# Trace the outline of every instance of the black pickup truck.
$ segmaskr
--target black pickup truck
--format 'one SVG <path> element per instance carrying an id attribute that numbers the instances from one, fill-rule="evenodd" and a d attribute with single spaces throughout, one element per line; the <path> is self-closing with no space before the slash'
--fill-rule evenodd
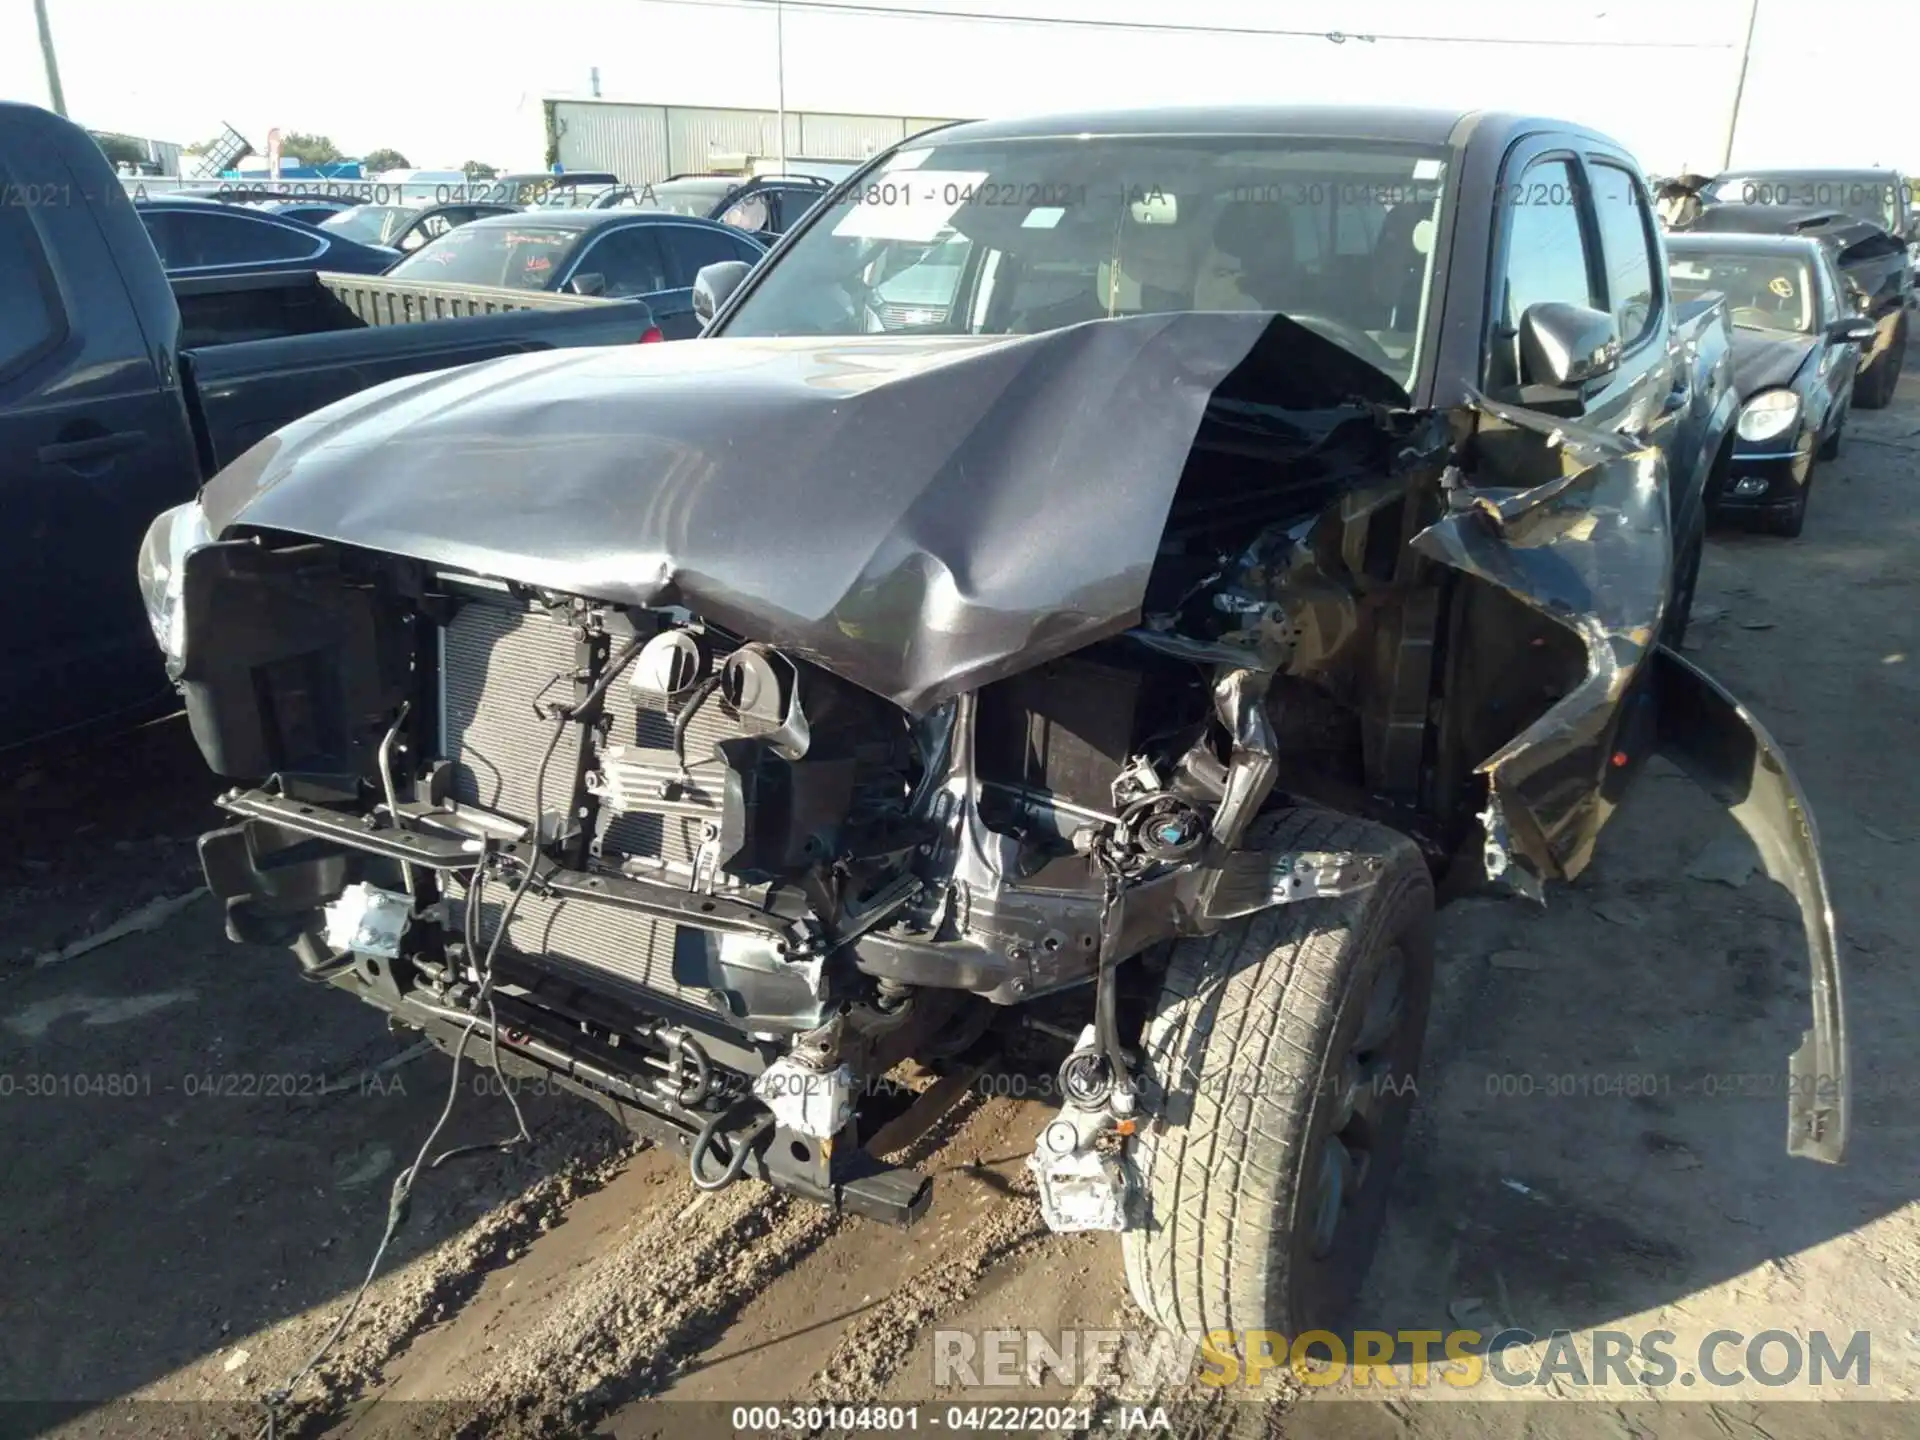
<path id="1" fill-rule="evenodd" d="M 177 702 L 156 659 L 131 568 L 142 533 L 155 511 L 191 498 L 202 480 L 257 440 L 309 411 L 396 377 L 552 347 L 636 342 L 656 333 L 645 305 L 467 287 L 398 285 L 367 277 L 298 272 L 170 280 L 134 206 L 87 132 L 37 107 L 0 103 L 0 499 L 6 519 L 0 575 L 0 611 L 12 617 L 0 646 L 0 750 L 82 725 L 137 719 L 154 703 Z"/>
<path id="2" fill-rule="evenodd" d="M 932 1181 L 897 1159 L 992 1064 L 1059 1101 L 1029 1160 L 1049 1225 L 1118 1232 L 1134 1299 L 1166 1328 L 1302 1331 L 1336 1318 L 1368 1264 L 1414 1093 L 1432 977 L 1438 887 L 1500 886 L 1533 898 L 1582 871 L 1641 761 L 1661 747 L 1713 784 L 1802 908 L 1812 1023 L 1784 1070 L 1789 1151 L 1835 1162 L 1845 1149 L 1845 1061 L 1833 924 L 1809 810 L 1777 745 L 1725 691 L 1676 652 L 1699 556 L 1702 485 L 1727 453 L 1735 407 L 1724 301 L 1676 305 L 1642 176 L 1605 136 L 1545 118 L 1329 106 L 1078 114 L 938 129 L 897 146 L 808 214 L 763 263 L 702 270 L 706 332 L 691 343 L 502 361 L 390 387 L 257 445 L 148 534 L 145 589 L 231 824 L 201 838 L 204 869 L 234 937 L 289 945 L 305 971 L 488 1063 L 570 1087 L 685 1152 L 694 1185 L 717 1190 L 748 1174 L 862 1214 L 913 1221 Z M 937 253 L 940 303 L 900 312 L 875 297 L 886 276 Z"/>

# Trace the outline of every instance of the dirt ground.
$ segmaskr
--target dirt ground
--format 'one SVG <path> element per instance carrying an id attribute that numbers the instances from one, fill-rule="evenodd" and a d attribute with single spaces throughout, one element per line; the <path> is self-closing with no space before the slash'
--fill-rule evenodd
<path id="1" fill-rule="evenodd" d="M 1162 1384 L 1121 1368 L 969 1389 L 944 1368 L 934 1332 L 1127 1330 L 1137 1326 L 1110 1238 L 1051 1236 L 1038 1221 L 1024 1164 L 1043 1109 L 1009 1096 L 973 1095 L 919 1150 L 937 1180 L 934 1210 L 906 1233 L 828 1214 L 749 1184 L 697 1196 L 677 1159 L 631 1143 L 595 1110 L 564 1097 L 523 1094 L 533 1145 L 466 1155 L 424 1172 L 377 1282 L 338 1345 L 288 1401 L 279 1433 L 329 1437 L 440 1434 L 736 1435 L 734 1403 L 920 1402 L 922 1427 L 957 1428 L 948 1402 L 1103 1405 L 1100 1429 L 1165 1404 L 1174 1430 L 1433 1440 L 1500 1434 L 1710 1437 L 1911 1434 L 1920 1416 L 1911 1404 L 1782 1406 L 1782 1400 L 1911 1401 L 1920 1385 L 1920 1012 L 1905 965 L 1920 913 L 1920 623 L 1920 376 L 1891 410 L 1855 413 L 1844 458 L 1823 468 L 1801 541 L 1716 532 L 1707 554 L 1692 648 L 1784 741 L 1814 804 L 1843 941 L 1854 1092 L 1852 1156 L 1841 1169 L 1787 1159 L 1781 1073 L 1807 1017 L 1797 918 L 1786 893 L 1746 867 L 1752 851 L 1702 793 L 1657 761 L 1607 832 L 1594 867 L 1546 909 L 1476 898 L 1442 912 L 1440 978 L 1415 1134 L 1357 1325 L 1391 1332 L 1519 1329 L 1541 1338 L 1501 1352 L 1519 1383 L 1421 1384 L 1402 1346 L 1389 1388 L 1274 1369 L 1258 1389 Z M 285 1382 L 333 1326 L 373 1257 L 394 1176 L 416 1153 L 448 1095 L 449 1064 L 334 992 L 306 988 L 284 954 L 229 944 L 199 882 L 191 838 L 210 821 L 212 785 L 178 721 L 0 781 L 0 1104 L 9 1161 L 0 1177 L 0 1429 L 9 1434 L 259 1434 L 263 1393 Z M 1671 1331 L 1680 1377 L 1663 1388 L 1579 1371 L 1601 1332 Z M 1870 1335 L 1870 1371 L 1816 1385 L 1803 1365 L 1786 1379 L 1786 1341 L 1751 1365 L 1744 1339 L 1772 1329 L 1802 1340 Z M 483 1072 L 467 1068 L 441 1149 L 510 1135 L 512 1115 Z M 61 947 L 131 914 L 158 926 L 65 959 Z M 1740 1382 L 1708 1385 L 1693 1363 L 1704 1336 L 1740 1330 L 1718 1362 Z"/>

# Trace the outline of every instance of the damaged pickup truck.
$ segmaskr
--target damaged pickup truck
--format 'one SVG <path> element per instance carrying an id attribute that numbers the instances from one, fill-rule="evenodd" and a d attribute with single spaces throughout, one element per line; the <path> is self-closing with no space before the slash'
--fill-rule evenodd
<path id="1" fill-rule="evenodd" d="M 1662 743 L 1722 796 L 1805 915 L 1813 1021 L 1792 1065 L 1788 1149 L 1831 1163 L 1845 1147 L 1846 1065 L 1833 931 L 1811 814 L 1776 744 L 1724 690 L 1675 653 L 1699 559 L 1702 487 L 1730 435 L 1726 313 L 1715 296 L 1675 313 L 1642 177 L 1619 146 L 1565 124 L 1507 116 L 1305 109 L 1105 114 L 943 128 L 878 157 L 751 273 L 702 272 L 712 323 L 699 342 L 513 358 L 383 385 L 280 430 L 155 524 L 140 568 L 154 625 L 233 824 L 202 838 L 203 865 L 236 940 L 290 944 L 305 971 L 506 1072 L 555 1079 L 687 1154 L 698 1187 L 755 1177 L 857 1213 L 909 1223 L 926 1207 L 930 1181 L 896 1158 L 990 1065 L 1043 1074 L 1059 1104 L 1030 1161 L 1049 1224 L 1119 1232 L 1135 1298 L 1168 1329 L 1298 1329 L 1336 1320 L 1369 1262 L 1410 1106 L 1430 993 L 1436 884 L 1496 883 L 1530 897 L 1579 872 L 1639 763 Z M 943 303 L 907 313 L 875 304 L 873 288 L 937 251 Z"/>

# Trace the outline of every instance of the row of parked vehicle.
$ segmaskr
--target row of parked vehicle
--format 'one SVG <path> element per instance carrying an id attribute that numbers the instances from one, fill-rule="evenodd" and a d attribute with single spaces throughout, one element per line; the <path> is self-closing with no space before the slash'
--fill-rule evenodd
<path id="1" fill-rule="evenodd" d="M 471 199 L 425 205 L 366 204 L 320 197 L 223 200 L 178 195 L 135 202 L 169 277 L 203 278 L 277 271 L 315 271 L 388 276 L 397 281 L 488 285 L 529 291 L 644 300 L 669 341 L 688 338 L 699 330 L 692 306 L 693 277 L 706 265 L 726 261 L 758 262 L 772 242 L 832 188 L 817 177 L 678 176 L 653 185 L 623 186 L 610 177 L 598 185 L 585 176 L 526 205 Z"/>
<path id="2" fill-rule="evenodd" d="M 1910 182 L 1898 171 L 1748 169 L 1710 177 L 1683 175 L 1656 185 L 1675 294 L 1688 297 L 1719 293 L 1728 303 L 1733 339 L 1730 362 L 1741 406 L 1735 442 L 1710 491 L 1715 511 L 1791 538 L 1802 533 L 1818 465 L 1839 456 L 1850 411 L 1888 406 L 1903 368 L 1916 298 L 1914 275 L 1920 232 Z"/>

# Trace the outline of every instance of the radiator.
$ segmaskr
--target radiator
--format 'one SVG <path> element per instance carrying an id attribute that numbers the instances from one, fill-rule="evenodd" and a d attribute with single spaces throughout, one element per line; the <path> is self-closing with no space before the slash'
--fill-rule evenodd
<path id="1" fill-rule="evenodd" d="M 537 770 L 554 733 L 534 714 L 533 701 L 544 690 L 550 700 L 572 696 L 572 682 L 549 683 L 576 665 L 575 633 L 539 612 L 481 602 L 465 604 L 441 634 L 442 756 L 455 764 L 453 793 L 456 800 L 531 822 Z M 677 927 L 601 900 L 547 898 L 529 891 L 517 906 L 502 947 L 527 958 L 546 957 L 669 995 L 701 1011 L 711 1008 L 700 945 L 685 944 L 684 981 L 673 973 Z M 625 814 L 610 817 L 601 836 L 605 857 L 658 856 L 688 874 L 705 825 L 698 816 Z M 672 724 L 663 702 L 649 703 L 621 679 L 604 698 L 610 745 L 624 745 L 664 764 L 672 764 Z M 688 727 L 685 751 L 693 776 L 708 777 L 714 740 L 742 733 L 717 693 L 703 703 Z M 543 806 L 551 815 L 570 801 L 580 760 L 581 727 L 570 726 L 547 769 Z M 482 935 L 490 940 L 511 890 L 497 882 L 484 893 Z M 455 895 L 455 925 L 462 923 L 464 899 Z"/>
<path id="2" fill-rule="evenodd" d="M 554 700 L 570 699 L 574 687 L 567 680 L 548 688 L 555 675 L 572 670 L 576 663 L 573 631 L 540 613 L 474 602 L 462 608 L 442 633 L 442 754 L 455 764 L 454 798 L 532 824 L 536 775 L 553 733 L 552 724 L 538 720 L 532 704 L 543 689 Z M 567 806 L 580 757 L 580 728 L 571 725 L 548 766 L 543 805 L 550 811 Z"/>
<path id="3" fill-rule="evenodd" d="M 678 926 L 606 902 L 542 896 L 530 891 L 517 904 L 501 948 L 522 957 L 550 959 L 587 972 L 611 975 L 645 991 L 666 994 L 700 1013 L 712 1008 L 702 949 L 688 945 L 685 978 L 675 977 L 675 943 Z M 510 883 L 495 881 L 486 888 L 481 908 L 483 946 L 490 941 L 512 894 Z M 464 898 L 453 899 L 454 924 L 464 923 Z"/>

